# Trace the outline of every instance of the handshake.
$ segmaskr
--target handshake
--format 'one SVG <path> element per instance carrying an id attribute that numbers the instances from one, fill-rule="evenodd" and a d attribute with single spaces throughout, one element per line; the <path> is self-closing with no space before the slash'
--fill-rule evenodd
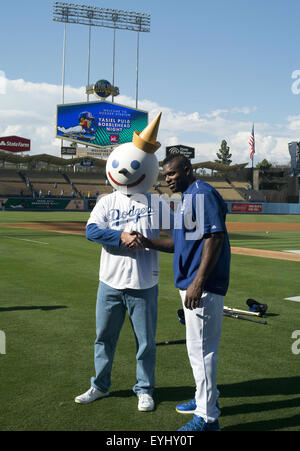
<path id="1" fill-rule="evenodd" d="M 145 237 L 140 233 L 136 231 L 133 231 L 129 232 L 123 231 L 121 235 L 120 240 L 121 244 L 126 247 L 133 250 L 139 250 L 151 247 L 150 240 Z"/>

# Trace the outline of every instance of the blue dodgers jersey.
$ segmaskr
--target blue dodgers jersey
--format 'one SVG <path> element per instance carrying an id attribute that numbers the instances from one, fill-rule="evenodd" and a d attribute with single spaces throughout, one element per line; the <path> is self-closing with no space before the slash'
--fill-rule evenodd
<path id="1" fill-rule="evenodd" d="M 176 210 L 175 225 L 173 232 L 173 238 L 175 246 L 173 263 L 175 283 L 175 286 L 182 290 L 186 290 L 193 280 L 197 272 L 200 265 L 203 247 L 207 234 L 218 232 L 224 232 L 225 234 L 223 245 L 219 259 L 206 282 L 204 286 L 204 290 L 224 296 L 228 290 L 230 269 L 230 246 L 225 223 L 227 210 L 227 207 L 221 195 L 210 185 L 197 179 L 183 194 L 181 203 Z"/>

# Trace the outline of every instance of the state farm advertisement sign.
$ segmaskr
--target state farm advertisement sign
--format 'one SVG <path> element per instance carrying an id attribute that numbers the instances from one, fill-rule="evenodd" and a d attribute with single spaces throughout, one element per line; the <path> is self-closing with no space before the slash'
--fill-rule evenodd
<path id="1" fill-rule="evenodd" d="M 0 137 L 0 150 L 3 150 L 12 152 L 16 153 L 17 152 L 30 151 L 30 140 L 28 139 L 16 136 L 8 136 L 6 137 Z"/>
<path id="2" fill-rule="evenodd" d="M 231 212 L 248 213 L 262 213 L 262 204 L 258 203 L 232 203 L 231 206 Z"/>

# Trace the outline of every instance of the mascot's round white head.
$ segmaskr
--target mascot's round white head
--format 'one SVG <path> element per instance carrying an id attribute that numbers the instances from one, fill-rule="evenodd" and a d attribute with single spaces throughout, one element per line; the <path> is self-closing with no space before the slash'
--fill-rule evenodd
<path id="1" fill-rule="evenodd" d="M 106 175 L 112 187 L 124 194 L 129 195 L 140 193 L 142 194 L 147 192 L 155 182 L 157 178 L 159 170 L 159 166 L 157 158 L 154 153 L 159 149 L 160 143 L 156 141 L 157 137 L 161 114 L 160 112 L 147 127 L 141 132 L 134 131 L 133 139 L 131 143 L 126 143 L 119 146 L 111 153 L 107 161 L 106 168 Z"/>

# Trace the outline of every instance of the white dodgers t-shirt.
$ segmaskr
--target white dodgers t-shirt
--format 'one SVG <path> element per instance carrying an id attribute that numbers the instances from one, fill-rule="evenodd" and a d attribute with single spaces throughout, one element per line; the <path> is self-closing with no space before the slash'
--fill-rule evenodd
<path id="1" fill-rule="evenodd" d="M 167 203 L 161 199 L 158 195 L 150 193 L 144 194 L 136 194 L 129 197 L 117 191 L 111 194 L 101 197 L 92 211 L 87 224 L 95 224 L 101 229 L 110 229 L 129 232 L 132 231 L 138 231 L 146 237 L 155 239 L 159 238 L 160 228 L 164 229 L 168 234 L 172 234 L 170 222 L 172 221 L 172 213 Z M 158 283 L 159 271 L 159 261 L 158 252 L 152 249 L 132 250 L 123 245 L 117 246 L 109 246 L 103 244 L 101 254 L 100 261 L 99 280 L 116 289 L 123 289 L 127 288 L 136 289 L 144 289 L 152 287 Z"/>

